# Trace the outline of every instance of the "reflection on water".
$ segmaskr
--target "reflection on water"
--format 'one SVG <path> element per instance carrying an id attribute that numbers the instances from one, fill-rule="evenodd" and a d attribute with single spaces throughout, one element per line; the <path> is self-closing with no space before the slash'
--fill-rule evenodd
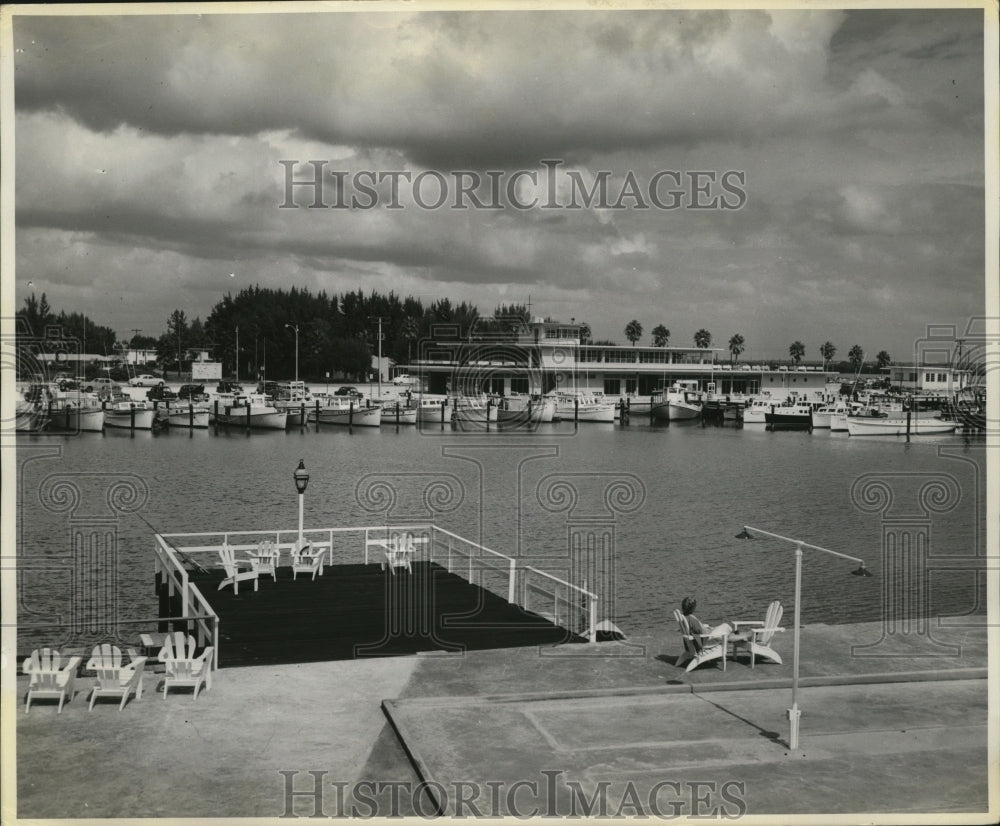
<path id="1" fill-rule="evenodd" d="M 291 473 L 302 458 L 312 477 L 304 500 L 306 526 L 364 525 L 426 518 L 503 553 L 531 557 L 532 565 L 565 575 L 568 531 L 582 525 L 614 526 L 617 622 L 627 633 L 642 634 L 672 626 L 672 611 L 686 595 L 696 596 L 704 619 L 753 618 L 774 598 L 793 605 L 794 559 L 792 547 L 769 541 L 742 542 L 734 537 L 745 523 L 864 558 L 875 576 L 867 580 L 847 575 L 854 565 L 807 551 L 803 571 L 803 621 L 846 622 L 881 617 L 883 515 L 861 510 L 851 500 L 851 484 L 866 473 L 887 476 L 898 491 L 891 516 L 914 522 L 930 519 L 932 554 L 962 557 L 985 553 L 985 450 L 959 436 L 925 438 L 908 444 L 897 438 L 853 438 L 837 433 L 683 426 L 612 425 L 544 425 L 533 435 L 420 433 L 411 426 L 278 432 L 208 431 L 17 438 L 22 478 L 18 557 L 22 589 L 18 620 L 24 624 L 56 621 L 64 612 L 71 585 L 67 564 L 72 517 L 91 520 L 110 513 L 85 490 L 119 474 L 136 474 L 148 488 L 148 501 L 139 513 L 160 532 L 295 528 L 298 507 Z M 151 531 L 136 514 L 119 519 L 118 598 L 120 616 L 154 616 Z M 930 575 L 930 610 L 943 615 L 982 610 L 980 582 L 968 571 L 936 571 Z M 952 478 L 961 496 L 946 513 L 927 512 L 905 479 Z M 75 512 L 40 501 L 39 490 L 54 475 L 77 480 L 85 493 Z"/>

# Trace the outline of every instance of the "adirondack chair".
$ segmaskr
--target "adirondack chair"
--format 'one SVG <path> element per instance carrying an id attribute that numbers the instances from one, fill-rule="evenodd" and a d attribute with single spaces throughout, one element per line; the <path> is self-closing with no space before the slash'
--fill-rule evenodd
<path id="1" fill-rule="evenodd" d="M 782 664 L 782 659 L 770 646 L 774 634 L 786 630 L 778 626 L 783 613 L 783 608 L 780 602 L 776 600 L 769 604 L 764 621 L 741 621 L 732 623 L 741 636 L 734 638 L 734 649 L 744 647 L 749 650 L 751 657 L 751 667 L 755 668 L 755 658 L 762 657 L 778 664 Z M 745 626 L 746 630 L 742 632 L 741 628 Z"/>
<path id="2" fill-rule="evenodd" d="M 23 672 L 29 676 L 29 686 L 26 698 L 26 714 L 29 710 L 33 698 L 59 699 L 58 713 L 61 713 L 65 699 L 72 700 L 75 695 L 75 681 L 76 671 L 83 657 L 72 656 L 64 667 L 62 663 L 62 657 L 58 651 L 48 648 L 35 650 L 23 661 Z"/>
<path id="3" fill-rule="evenodd" d="M 317 575 L 322 575 L 325 550 L 316 550 L 309 542 L 305 542 L 301 547 L 292 547 L 292 561 L 293 581 L 299 573 L 309 573 L 314 581 Z"/>
<path id="4" fill-rule="evenodd" d="M 95 702 L 98 696 L 121 696 L 119 712 L 125 707 L 130 694 L 135 693 L 136 699 L 141 699 L 144 670 L 146 656 L 133 656 L 127 665 L 123 665 L 121 649 L 106 643 L 94 647 L 91 657 L 86 666 L 87 670 L 97 672 L 96 683 L 92 691 L 88 710 L 92 711 Z"/>
<path id="5" fill-rule="evenodd" d="M 280 551 L 269 539 L 258 544 L 256 551 L 251 556 L 250 563 L 253 569 L 257 572 L 258 576 L 265 575 L 271 575 L 273 580 L 276 581 L 276 570 L 279 561 Z"/>
<path id="6" fill-rule="evenodd" d="M 674 615 L 681 633 L 684 647 L 684 651 L 675 663 L 679 668 L 687 664 L 686 671 L 690 672 L 695 668 L 707 662 L 721 658 L 723 662 L 723 670 L 725 670 L 726 660 L 726 646 L 721 638 L 706 634 L 698 635 L 701 647 L 696 643 L 695 638 L 691 631 L 687 618 L 679 609 L 674 609 Z"/>
<path id="7" fill-rule="evenodd" d="M 388 566 L 390 573 L 394 574 L 396 568 L 403 568 L 412 573 L 411 561 L 415 552 L 415 544 L 412 534 L 405 532 L 391 538 L 385 551 L 386 561 L 383 567 Z"/>
<path id="8" fill-rule="evenodd" d="M 196 701 L 200 686 L 204 683 L 206 690 L 210 690 L 212 681 L 211 672 L 213 648 L 208 645 L 200 655 L 195 656 L 196 644 L 194 637 L 181 631 L 168 634 L 163 648 L 160 652 L 158 659 L 165 664 L 164 700 L 166 699 L 170 686 L 189 686 L 194 688 L 194 698 Z"/>
<path id="9" fill-rule="evenodd" d="M 224 544 L 219 550 L 220 557 L 226 576 L 219 585 L 217 590 L 221 590 L 228 585 L 233 585 L 234 593 L 238 595 L 240 581 L 253 581 L 255 591 L 258 591 L 258 571 L 254 569 L 249 561 L 235 559 L 234 549 Z M 250 570 L 241 570 L 241 567 L 251 566 Z"/>

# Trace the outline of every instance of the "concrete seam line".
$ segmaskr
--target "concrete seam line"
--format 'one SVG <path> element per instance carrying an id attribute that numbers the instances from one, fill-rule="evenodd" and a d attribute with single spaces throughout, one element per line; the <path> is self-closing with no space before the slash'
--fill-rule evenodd
<path id="1" fill-rule="evenodd" d="M 382 709 L 390 724 L 397 738 L 419 779 L 424 786 L 424 790 L 433 803 L 438 816 L 444 816 L 445 812 L 440 801 L 436 797 L 428 783 L 432 782 L 431 772 L 427 764 L 415 749 L 409 743 L 403 732 L 403 727 L 400 721 L 396 719 L 393 709 L 399 705 L 398 701 L 384 699 L 381 704 Z"/>
<path id="2" fill-rule="evenodd" d="M 831 675 L 800 678 L 799 683 L 800 687 L 817 687 L 851 685 L 888 684 L 903 682 L 928 682 L 984 679 L 988 678 L 988 670 L 985 666 L 972 668 L 943 671 L 889 672 L 862 675 Z M 736 683 L 700 684 L 694 688 L 693 693 L 708 693 L 717 691 L 766 690 L 785 689 L 791 687 L 791 679 L 784 678 L 753 683 Z"/>

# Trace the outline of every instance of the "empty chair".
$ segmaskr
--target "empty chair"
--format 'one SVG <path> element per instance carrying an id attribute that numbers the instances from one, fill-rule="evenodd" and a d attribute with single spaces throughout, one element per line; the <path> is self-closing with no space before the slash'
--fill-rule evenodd
<path id="1" fill-rule="evenodd" d="M 29 676 L 29 686 L 26 698 L 26 714 L 30 709 L 33 698 L 59 699 L 58 713 L 60 713 L 65 700 L 72 700 L 75 695 L 75 681 L 76 671 L 83 657 L 71 656 L 65 666 L 62 665 L 62 656 L 57 650 L 45 648 L 35 650 L 23 661 L 23 672 Z"/>
<path id="2" fill-rule="evenodd" d="M 687 664 L 686 671 L 690 671 L 705 663 L 719 658 L 723 659 L 723 669 L 725 669 L 726 659 L 726 648 L 721 638 L 706 634 L 697 635 L 698 639 L 697 643 L 690 629 L 687 617 L 678 609 L 674 609 L 674 615 L 682 636 L 684 650 L 676 662 L 677 667 L 682 667 Z"/>
<path id="3" fill-rule="evenodd" d="M 235 559 L 235 551 L 227 545 L 223 545 L 218 552 L 226 575 L 216 590 L 221 590 L 228 585 L 233 585 L 234 594 L 238 594 L 240 581 L 253 581 L 255 591 L 258 591 L 258 572 L 249 561 Z M 250 570 L 241 570 L 241 567 L 250 566 Z"/>
<path id="4" fill-rule="evenodd" d="M 94 647 L 91 657 L 86 666 L 87 670 L 96 672 L 96 683 L 92 691 L 88 710 L 92 710 L 98 696 L 121 696 L 119 711 L 124 708 L 130 695 L 134 693 L 137 699 L 141 698 L 145 662 L 147 658 L 143 656 L 133 656 L 128 664 L 123 664 L 122 652 L 115 646 L 106 643 Z"/>
<path id="5" fill-rule="evenodd" d="M 771 641 L 775 633 L 784 631 L 779 625 L 783 612 L 783 608 L 780 602 L 776 600 L 769 604 L 764 621 L 742 621 L 732 623 L 740 635 L 733 639 L 735 649 L 743 646 L 749 650 L 751 658 L 751 667 L 754 668 L 756 657 L 762 657 L 778 664 L 782 663 L 781 657 L 770 647 Z"/>
<path id="6" fill-rule="evenodd" d="M 382 567 L 388 566 L 390 573 L 394 574 L 396 568 L 403 568 L 412 573 L 411 561 L 415 551 L 414 537 L 406 531 L 398 535 L 394 535 L 390 540 L 385 551 L 386 561 Z"/>
<path id="7" fill-rule="evenodd" d="M 293 580 L 299 572 L 311 574 L 311 577 L 314 581 L 317 575 L 322 575 L 325 550 L 316 550 L 310 543 L 306 542 L 299 549 L 298 545 L 292 549 L 292 560 Z"/>
<path id="8" fill-rule="evenodd" d="M 165 664 L 164 700 L 166 699 L 170 686 L 188 686 L 194 689 L 194 698 L 196 701 L 200 687 L 203 683 L 207 690 L 211 690 L 211 672 L 213 648 L 208 645 L 200 655 L 195 656 L 197 644 L 194 637 L 182 631 L 178 631 L 168 635 L 163 648 L 160 652 L 158 659 Z"/>
<path id="9" fill-rule="evenodd" d="M 257 549 L 251 558 L 250 563 L 253 569 L 257 572 L 258 576 L 265 575 L 271 575 L 272 579 L 276 581 L 276 569 L 278 565 L 279 557 L 279 551 L 269 539 L 259 544 Z"/>

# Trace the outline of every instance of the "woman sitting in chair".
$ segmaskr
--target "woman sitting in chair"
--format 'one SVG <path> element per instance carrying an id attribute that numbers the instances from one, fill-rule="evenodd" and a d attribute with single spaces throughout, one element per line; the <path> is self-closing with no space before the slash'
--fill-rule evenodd
<path id="1" fill-rule="evenodd" d="M 732 633 L 733 629 L 729 623 L 724 622 L 714 627 L 703 624 L 693 613 L 697 606 L 696 598 L 687 597 L 682 600 L 681 610 L 687 621 L 695 647 L 699 652 L 704 648 L 702 636 L 722 637 L 722 635 Z"/>

